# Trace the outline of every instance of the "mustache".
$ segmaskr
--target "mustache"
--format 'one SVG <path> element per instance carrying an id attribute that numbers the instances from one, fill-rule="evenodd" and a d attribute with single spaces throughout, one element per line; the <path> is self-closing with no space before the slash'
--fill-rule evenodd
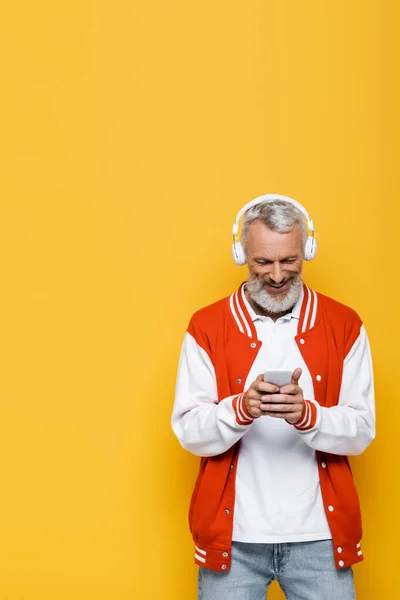
<path id="1" fill-rule="evenodd" d="M 277 283 L 273 281 L 268 279 L 268 280 L 265 279 L 261 280 L 263 285 L 269 285 L 270 287 L 277 288 L 283 287 L 286 283 L 290 281 L 294 282 L 296 278 L 297 277 L 289 277 L 287 278 L 278 284 Z"/>

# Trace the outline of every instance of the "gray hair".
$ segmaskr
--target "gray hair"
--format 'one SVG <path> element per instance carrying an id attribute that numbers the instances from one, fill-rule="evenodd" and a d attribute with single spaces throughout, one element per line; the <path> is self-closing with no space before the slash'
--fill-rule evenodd
<path id="1" fill-rule="evenodd" d="M 286 233 L 292 230 L 296 223 L 300 226 L 303 243 L 303 247 L 305 247 L 308 235 L 304 215 L 292 204 L 286 201 L 280 200 L 269 201 L 263 202 L 251 208 L 244 214 L 241 233 L 241 242 L 244 249 L 246 251 L 249 228 L 254 221 L 259 221 L 265 224 L 270 230 L 282 233 Z"/>

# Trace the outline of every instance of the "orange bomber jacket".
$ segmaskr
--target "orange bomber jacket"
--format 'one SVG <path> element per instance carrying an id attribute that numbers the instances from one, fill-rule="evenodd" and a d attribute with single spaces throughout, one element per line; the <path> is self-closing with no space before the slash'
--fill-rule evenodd
<path id="1" fill-rule="evenodd" d="M 297 333 L 295 340 L 313 379 L 315 394 L 315 402 L 306 400 L 304 417 L 296 426 L 300 432 L 312 429 L 315 425 L 318 407 L 333 407 L 338 405 L 344 360 L 360 334 L 361 320 L 353 310 L 304 286 L 304 295 Z M 218 394 L 218 402 L 232 395 L 237 424 L 246 425 L 252 422 L 244 406 L 244 383 L 261 345 L 239 289 L 236 293 L 196 312 L 189 323 L 188 332 L 209 357 L 214 367 Z M 201 458 L 200 469 L 190 503 L 189 518 L 190 527 L 196 549 L 195 561 L 198 565 L 217 571 L 229 570 L 231 562 L 231 551 L 235 496 L 235 479 L 240 446 L 240 440 L 222 454 Z M 337 569 L 363 560 L 360 544 L 362 534 L 362 527 L 359 502 L 348 459 L 344 456 L 323 452 L 316 450 L 321 490 L 325 509 L 333 540 Z"/>

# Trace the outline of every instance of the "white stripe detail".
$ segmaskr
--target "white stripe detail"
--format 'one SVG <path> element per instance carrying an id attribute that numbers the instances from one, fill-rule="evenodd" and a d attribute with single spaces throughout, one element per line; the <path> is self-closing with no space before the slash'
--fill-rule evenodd
<path id="1" fill-rule="evenodd" d="M 248 322 L 244 314 L 240 305 L 238 294 L 238 292 L 236 292 L 236 299 L 239 312 L 245 324 L 248 336 L 248 337 L 252 337 L 251 330 L 249 326 Z"/>
<path id="2" fill-rule="evenodd" d="M 307 403 L 308 412 L 307 419 L 306 423 L 302 426 L 306 428 L 307 428 L 310 426 L 312 418 L 312 411 L 311 407 L 309 403 Z"/>
<path id="3" fill-rule="evenodd" d="M 233 298 L 234 294 L 233 293 L 230 297 L 230 307 L 233 315 L 235 319 L 239 329 L 243 334 L 244 332 L 243 328 L 237 316 L 235 308 L 234 309 Z"/>
<path id="4" fill-rule="evenodd" d="M 307 421 L 310 409 L 309 405 L 310 404 L 306 403 L 306 408 L 304 416 L 301 420 L 300 422 L 296 423 L 296 426 L 299 427 L 303 426 L 306 422 Z"/>
<path id="5" fill-rule="evenodd" d="M 236 405 L 239 418 L 241 418 L 241 420 L 243 420 L 245 419 L 245 415 L 242 408 L 241 403 L 243 395 L 240 395 L 238 398 Z"/>
<path id="6" fill-rule="evenodd" d="M 306 285 L 306 288 L 308 295 L 307 305 L 305 314 L 304 319 L 302 325 L 302 332 L 304 332 L 306 328 L 306 324 L 307 322 L 310 309 L 311 298 L 311 294 L 310 290 Z"/>
<path id="7" fill-rule="evenodd" d="M 204 563 L 206 562 L 206 559 L 202 557 L 195 553 L 195 559 L 196 559 L 201 562 Z"/>
<path id="8" fill-rule="evenodd" d="M 244 399 L 244 394 L 242 394 L 239 398 L 236 406 L 237 406 L 239 416 L 243 421 L 247 421 L 250 419 L 249 418 L 245 412 L 243 405 Z"/>
<path id="9" fill-rule="evenodd" d="M 207 552 L 203 550 L 196 546 L 195 547 L 196 551 L 205 556 L 207 553 Z"/>
<path id="10" fill-rule="evenodd" d="M 314 326 L 316 318 L 317 306 L 317 295 L 315 291 L 312 291 L 312 292 L 314 296 L 314 303 L 312 316 L 309 329 L 310 329 Z"/>

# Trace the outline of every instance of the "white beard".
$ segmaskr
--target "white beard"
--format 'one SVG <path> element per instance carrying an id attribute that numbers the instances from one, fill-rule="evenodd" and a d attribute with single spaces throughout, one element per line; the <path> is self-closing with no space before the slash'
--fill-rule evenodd
<path id="1" fill-rule="evenodd" d="M 288 291 L 276 296 L 272 296 L 265 291 L 264 286 L 264 280 L 253 276 L 249 277 L 246 283 L 246 287 L 252 300 L 265 311 L 271 313 L 280 313 L 289 311 L 297 302 L 301 294 L 303 283 L 299 274 L 296 274 L 293 279 Z"/>

